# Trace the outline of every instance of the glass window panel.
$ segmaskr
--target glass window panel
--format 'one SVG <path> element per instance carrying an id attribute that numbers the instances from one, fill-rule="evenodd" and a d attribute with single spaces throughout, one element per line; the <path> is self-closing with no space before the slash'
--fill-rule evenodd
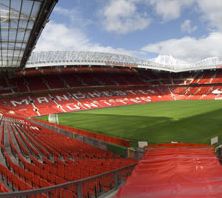
<path id="1" fill-rule="evenodd" d="M 9 34 L 9 40 L 14 40 L 15 42 L 16 36 L 16 31 L 10 31 Z"/>
<path id="2" fill-rule="evenodd" d="M 15 65 L 19 67 L 25 50 L 27 46 L 27 43 L 30 38 L 31 31 L 34 26 L 35 22 L 40 10 L 41 6 L 45 1 L 41 0 L 0 0 L 0 50 L 1 48 L 0 57 L 0 65 L 9 66 Z"/>
<path id="3" fill-rule="evenodd" d="M 34 22 L 33 21 L 29 21 L 28 26 L 27 28 L 30 29 L 32 29 L 34 25 Z"/>
<path id="4" fill-rule="evenodd" d="M 35 1 L 33 10 L 32 15 L 33 16 L 37 16 L 39 10 L 41 5 L 41 2 Z"/>

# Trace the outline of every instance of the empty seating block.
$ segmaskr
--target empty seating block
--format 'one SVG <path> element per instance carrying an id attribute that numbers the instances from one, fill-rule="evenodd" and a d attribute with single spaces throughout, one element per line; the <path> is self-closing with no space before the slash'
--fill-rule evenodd
<path id="1" fill-rule="evenodd" d="M 102 150 L 75 139 L 70 138 L 55 132 L 33 124 L 27 120 L 23 119 L 22 120 L 3 117 L 1 121 L 0 130 L 0 136 L 1 148 L 0 157 L 4 158 L 0 163 L 0 174 L 3 182 L 0 186 L 0 192 L 17 191 L 47 187 L 96 175 L 123 167 L 135 163 L 135 161 L 131 159 L 124 159 L 108 151 Z M 82 187 L 84 196 L 89 196 L 95 194 L 95 191 L 106 191 L 114 186 L 114 180 L 112 176 L 107 176 L 107 177 L 90 181 Z M 72 187 L 51 192 L 56 197 L 62 195 L 69 197 L 75 197 L 77 194 L 77 190 L 75 186 Z M 43 194 L 41 197 L 47 196 Z"/>

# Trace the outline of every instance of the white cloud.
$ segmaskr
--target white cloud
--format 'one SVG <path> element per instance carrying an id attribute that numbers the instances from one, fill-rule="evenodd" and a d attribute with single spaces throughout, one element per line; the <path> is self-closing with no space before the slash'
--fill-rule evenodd
<path id="1" fill-rule="evenodd" d="M 89 40 L 85 33 L 78 29 L 72 28 L 69 27 L 64 24 L 61 24 L 50 21 L 47 25 L 42 34 L 37 44 L 35 51 L 61 51 L 76 50 L 91 51 L 108 52 L 126 54 L 130 55 L 134 53 L 134 52 L 119 48 L 116 49 L 109 46 L 103 46 L 97 43 L 94 43 Z"/>
<path id="2" fill-rule="evenodd" d="M 88 45 L 88 40 L 86 36 L 80 31 L 78 29 L 70 28 L 63 24 L 59 24 L 54 22 L 49 22 L 43 32 L 37 44 L 36 49 L 36 50 L 40 51 L 59 50 L 68 50 L 77 49 L 82 47 Z"/>
<path id="3" fill-rule="evenodd" d="M 168 21 L 176 19 L 180 17 L 183 10 L 191 6 L 197 6 L 197 9 L 201 15 L 201 18 L 208 22 L 209 23 L 211 27 L 215 28 L 221 31 L 222 29 L 222 1 L 220 0 L 144 0 L 154 7 L 156 14 L 160 16 L 164 21 Z"/>
<path id="4" fill-rule="evenodd" d="M 193 4 L 194 0 L 146 0 L 147 3 L 153 6 L 156 13 L 165 21 L 173 20 L 179 18 L 181 15 L 182 10 L 187 7 L 188 7 Z"/>
<path id="5" fill-rule="evenodd" d="M 68 9 L 58 6 L 57 5 L 54 9 L 54 11 L 56 14 L 66 18 L 66 23 L 71 23 L 77 27 L 77 26 L 83 28 L 89 25 L 93 24 L 93 20 L 89 19 L 90 18 L 83 17 L 81 12 L 78 8 L 72 9 Z"/>
<path id="6" fill-rule="evenodd" d="M 107 31 L 123 34 L 139 30 L 143 30 L 149 26 L 151 21 L 151 17 L 147 17 L 148 13 L 141 13 L 138 7 L 144 7 L 148 9 L 151 6 L 157 15 L 161 17 L 164 22 L 166 22 L 177 19 L 179 18 L 184 10 L 188 8 L 194 9 L 200 15 L 199 17 L 204 21 L 208 23 L 210 28 L 214 28 L 214 31 L 222 31 L 222 0 L 107 0 L 106 6 L 103 11 L 104 21 L 104 25 Z M 181 28 L 181 30 L 190 34 L 198 28 L 195 26 L 191 26 L 191 22 L 185 21 Z"/>
<path id="7" fill-rule="evenodd" d="M 146 45 L 143 49 L 147 52 L 159 54 L 165 54 L 172 55 L 176 57 L 190 62 L 197 61 L 204 58 L 213 56 L 217 56 L 221 57 L 222 51 L 222 0 L 143 0 L 152 5 L 157 15 L 161 17 L 165 22 L 179 18 L 181 15 L 183 10 L 187 8 L 192 9 L 199 14 L 200 19 L 204 22 L 206 22 L 209 24 L 205 27 L 211 28 L 211 32 L 208 36 L 198 38 L 190 37 L 189 36 L 177 39 L 171 39 L 151 44 Z M 190 20 L 185 20 L 181 26 L 181 31 L 189 33 L 196 31 L 197 27 L 193 25 Z"/>
<path id="8" fill-rule="evenodd" d="M 189 20 L 185 20 L 181 25 L 181 31 L 184 32 L 191 34 L 192 33 L 196 31 L 197 30 L 197 26 L 192 25 L 192 22 Z"/>
<path id="9" fill-rule="evenodd" d="M 144 13 L 140 13 L 137 8 L 137 4 L 140 1 L 136 0 L 110 0 L 106 6 L 105 7 L 102 14 L 104 18 L 103 24 L 104 24 L 107 31 L 114 32 L 118 34 L 124 34 L 135 31 L 140 30 L 142 30 L 148 27 L 150 23 L 150 19 L 146 16 L 148 14 Z"/>
<path id="10" fill-rule="evenodd" d="M 142 57 L 146 57 L 145 52 L 139 51 L 141 50 L 136 51 L 119 48 L 114 48 L 110 46 L 105 46 L 99 43 L 93 42 L 90 40 L 90 36 L 87 35 L 84 27 L 89 25 L 93 22 L 86 19 L 85 21 L 80 12 L 76 9 L 70 9 L 72 10 L 65 9 L 61 7 L 55 7 L 55 13 L 65 18 L 67 23 L 59 23 L 54 21 L 50 21 L 46 26 L 42 33 L 40 38 L 36 46 L 35 51 L 70 51 L 74 50 L 79 51 L 95 51 L 102 52 L 117 53 L 129 55 L 134 55 Z"/>
<path id="11" fill-rule="evenodd" d="M 222 51 L 222 33 L 220 32 L 215 32 L 208 35 L 210 36 L 200 38 L 186 37 L 185 37 L 178 39 L 172 39 L 164 41 L 163 41 L 145 46 L 142 50 L 143 50 L 150 53 L 163 54 L 171 55 L 177 58 L 187 61 L 191 62 L 198 61 L 205 58 L 213 56 L 216 56 L 221 57 Z"/>
<path id="12" fill-rule="evenodd" d="M 199 7 L 202 14 L 202 18 L 206 21 L 209 22 L 210 26 L 219 30 L 222 31 L 222 1 L 220 0 L 197 0 L 198 4 Z"/>
<path id="13" fill-rule="evenodd" d="M 89 36 L 84 32 L 84 27 L 92 23 L 92 21 L 85 19 L 78 10 L 69 10 L 59 7 L 55 8 L 55 13 L 61 15 L 67 19 L 65 24 L 53 22 L 48 23 L 39 41 L 35 50 L 37 51 L 44 50 L 85 50 L 122 53 L 131 55 L 134 54 L 145 57 L 147 51 L 148 52 L 159 54 L 169 54 L 181 59 L 188 61 L 196 61 L 211 56 L 221 56 L 222 52 L 222 11 L 222 0 L 106 0 L 104 9 L 101 11 L 104 18 L 104 24 L 107 31 L 123 34 L 147 28 L 150 24 L 151 20 L 146 13 L 141 12 L 140 6 L 152 6 L 157 15 L 161 17 L 164 22 L 180 18 L 182 11 L 192 5 L 199 9 L 198 10 L 200 15 L 204 21 L 208 22 L 210 26 L 214 28 L 214 32 L 202 38 L 196 38 L 188 36 L 178 39 L 170 39 L 168 40 L 146 45 L 143 49 L 145 51 L 132 51 L 120 48 L 116 49 L 110 46 L 105 46 L 91 41 Z M 181 30 L 188 33 L 194 32 L 197 28 L 190 20 L 185 20 L 181 26 Z"/>

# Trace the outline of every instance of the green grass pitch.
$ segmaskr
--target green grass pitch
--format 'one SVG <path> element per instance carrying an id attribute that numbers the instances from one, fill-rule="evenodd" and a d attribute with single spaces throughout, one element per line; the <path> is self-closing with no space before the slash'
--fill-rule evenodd
<path id="1" fill-rule="evenodd" d="M 135 105 L 101 109 L 69 113 L 59 114 L 59 124 L 72 126 L 76 128 L 85 129 L 95 132 L 128 139 L 133 140 L 133 142 L 137 142 L 139 140 L 146 140 L 150 143 L 164 143 L 174 141 L 196 143 L 210 143 L 210 137 L 219 136 L 219 140 L 222 140 L 222 101 L 173 101 L 171 102 L 165 102 L 151 103 L 143 105 Z M 43 119 L 47 119 L 47 117 L 43 117 Z"/>

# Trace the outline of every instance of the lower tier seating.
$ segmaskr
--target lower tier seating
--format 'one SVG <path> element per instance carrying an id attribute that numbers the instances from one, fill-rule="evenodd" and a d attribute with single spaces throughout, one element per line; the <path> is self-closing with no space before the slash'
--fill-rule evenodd
<path id="1" fill-rule="evenodd" d="M 55 185 L 96 175 L 123 167 L 134 163 L 137 161 L 130 159 L 124 159 L 119 156 L 108 151 L 103 150 L 84 143 L 78 140 L 70 138 L 34 124 L 26 120 L 21 120 L 3 117 L 1 120 L 0 129 L 0 139 L 1 145 L 0 160 L 0 173 L 2 182 L 0 186 L 0 191 L 3 192 L 36 189 Z M 84 197 L 89 197 L 99 190 L 108 191 L 114 185 L 114 181 L 113 177 L 105 177 L 101 179 L 93 180 L 86 185 L 84 187 L 83 191 Z M 77 197 L 77 189 L 73 188 L 71 189 L 63 189 L 62 192 L 62 197 Z M 122 176 L 127 178 L 127 172 L 123 171 Z M 57 195 L 53 193 L 53 197 L 57 197 Z"/>

